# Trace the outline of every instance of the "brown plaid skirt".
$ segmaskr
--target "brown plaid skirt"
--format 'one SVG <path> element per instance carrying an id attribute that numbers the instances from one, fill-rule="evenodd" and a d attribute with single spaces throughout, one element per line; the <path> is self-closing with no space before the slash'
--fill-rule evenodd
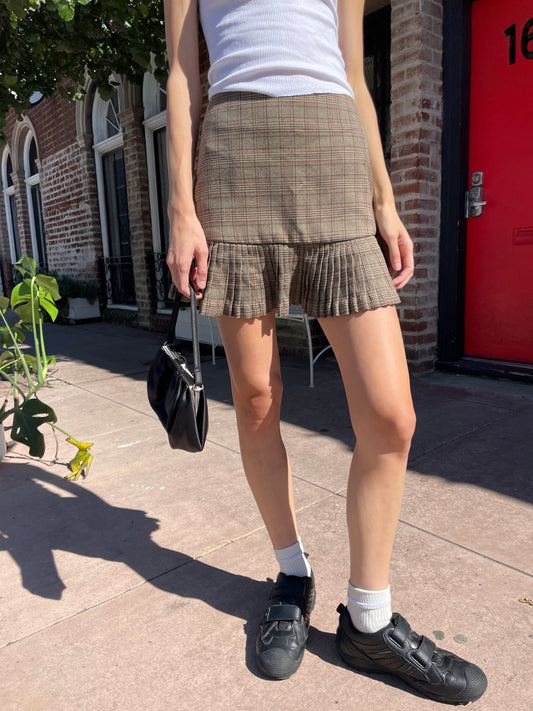
<path id="1" fill-rule="evenodd" d="M 334 316 L 400 302 L 376 238 L 372 202 L 372 184 L 365 130 L 352 98 L 347 95 L 321 94 L 275 97 L 249 92 L 225 92 L 215 95 L 210 101 L 203 124 L 195 186 L 195 205 L 210 248 L 207 286 L 200 304 L 201 312 L 208 315 L 228 315 L 248 318 L 262 316 L 276 308 L 281 316 L 288 313 L 290 304 L 301 305 L 308 315 L 318 317 Z"/>

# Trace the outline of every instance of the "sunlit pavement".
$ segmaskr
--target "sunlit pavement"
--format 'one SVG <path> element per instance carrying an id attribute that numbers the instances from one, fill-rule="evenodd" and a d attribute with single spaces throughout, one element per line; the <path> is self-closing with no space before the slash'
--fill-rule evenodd
<path id="1" fill-rule="evenodd" d="M 318 596 L 306 654 L 298 674 L 284 682 L 262 679 L 254 662 L 255 636 L 276 567 L 270 544 L 242 474 L 226 364 L 222 354 L 213 366 L 206 350 L 203 368 L 209 401 L 210 427 L 207 449 L 199 455 L 172 451 L 145 397 L 145 374 L 162 336 L 106 323 L 49 327 L 49 351 L 58 356 L 52 379 L 41 398 L 56 409 L 60 425 L 79 440 L 94 442 L 94 462 L 88 478 L 77 483 L 65 481 L 66 463 L 75 453 L 61 438 L 55 462 L 55 437 L 48 432 L 45 460 L 32 460 L 21 445 L 11 446 L 0 468 L 0 630 L 0 703 L 3 711 L 261 709 L 380 709 L 396 711 L 436 708 L 393 677 L 358 675 L 345 667 L 335 653 L 336 605 L 344 600 L 348 566 L 344 495 L 353 439 L 336 362 L 321 358 L 315 369 L 316 388 L 309 388 L 306 359 L 282 359 L 285 388 L 283 432 L 292 465 L 300 530 L 317 579 Z M 490 688 L 475 709 L 523 711 L 531 707 L 531 649 L 533 633 L 533 561 L 532 550 L 533 388 L 526 384 L 438 373 L 412 378 L 418 419 L 392 566 L 393 603 L 416 630 L 485 668 Z"/>

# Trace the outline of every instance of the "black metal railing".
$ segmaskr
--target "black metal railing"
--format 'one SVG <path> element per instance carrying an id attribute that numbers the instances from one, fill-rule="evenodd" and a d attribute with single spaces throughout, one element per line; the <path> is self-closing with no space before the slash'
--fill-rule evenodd
<path id="1" fill-rule="evenodd" d="M 131 257 L 100 257 L 98 261 L 102 277 L 102 281 L 105 287 L 107 300 L 108 304 L 129 305 L 136 305 L 136 298 L 133 266 Z"/>
<path id="2" fill-rule="evenodd" d="M 172 306 L 172 301 L 168 296 L 172 282 L 170 272 L 166 263 L 166 253 L 160 252 L 147 253 L 147 259 L 150 266 L 152 277 L 152 281 L 155 300 L 159 308 Z"/>

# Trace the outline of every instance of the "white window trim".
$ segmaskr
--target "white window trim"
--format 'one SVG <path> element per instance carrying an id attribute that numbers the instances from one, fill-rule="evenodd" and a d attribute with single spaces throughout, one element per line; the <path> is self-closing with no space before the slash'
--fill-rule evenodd
<path id="1" fill-rule="evenodd" d="M 105 258 L 110 258 L 109 240 L 107 224 L 107 214 L 103 167 L 102 159 L 105 154 L 117 149 L 123 147 L 123 136 L 122 132 L 110 138 L 93 145 L 97 180 L 97 186 L 103 250 L 103 254 Z"/>
<path id="2" fill-rule="evenodd" d="M 5 211 L 7 226 L 10 251 L 11 263 L 14 264 L 17 260 L 15 244 L 15 239 L 13 231 L 13 223 L 11 211 L 11 202 L 9 198 L 15 194 L 15 185 L 8 186 L 7 163 L 10 151 L 7 147 L 3 152 L 2 159 L 1 174 L 2 172 L 2 183 L 4 198 Z"/>
<path id="3" fill-rule="evenodd" d="M 97 182 L 97 188 L 103 253 L 104 259 L 110 258 L 109 237 L 107 223 L 107 215 L 105 190 L 103 168 L 103 156 L 107 153 L 117 149 L 123 147 L 123 132 L 121 126 L 119 132 L 113 136 L 95 143 L 92 147 L 94 151 Z M 93 131 L 95 126 L 105 118 L 107 109 L 107 102 L 103 101 L 100 96 L 96 93 L 94 100 L 92 116 L 93 124 Z M 116 309 L 134 311 L 138 311 L 137 305 L 118 304 L 112 301 L 111 297 L 107 297 L 107 306 Z M 106 294 L 111 292 L 106 283 Z"/>
<path id="4" fill-rule="evenodd" d="M 165 110 L 145 120 L 143 123 L 145 130 L 145 143 L 146 147 L 149 193 L 149 198 L 151 218 L 153 250 L 154 252 L 161 253 L 163 249 L 162 242 L 162 237 L 160 228 L 156 162 L 154 146 L 154 133 L 158 130 L 166 126 L 166 110 Z M 164 303 L 158 301 L 156 309 L 157 313 L 166 314 L 172 312 Z"/>
<path id="5" fill-rule="evenodd" d="M 31 188 L 35 185 L 40 185 L 40 176 L 38 171 L 35 175 L 30 175 L 29 151 L 31 142 L 34 137 L 33 131 L 28 131 L 24 142 L 23 153 L 26 192 L 32 247 L 33 254 L 38 267 L 44 266 L 39 264 L 39 252 L 37 242 L 37 234 L 35 222 L 35 216 L 33 206 L 33 202 L 31 194 Z"/>
<path id="6" fill-rule="evenodd" d="M 107 224 L 107 216 L 106 201 L 103 168 L 103 155 L 117 149 L 123 147 L 123 136 L 121 128 L 121 132 L 110 138 L 93 145 L 96 173 L 100 220 L 102 238 L 103 258 L 110 258 L 109 239 Z M 107 297 L 107 306 L 112 308 L 133 311 L 138 311 L 137 305 L 120 304 L 113 302 L 111 297 Z M 111 292 L 106 286 L 106 294 Z"/>
<path id="7" fill-rule="evenodd" d="M 164 111 L 144 121 L 147 162 L 150 207 L 152 230 L 153 244 L 154 252 L 161 252 L 162 248 L 162 244 L 159 220 L 157 185 L 156 163 L 154 145 L 154 133 L 161 128 L 166 127 L 166 111 Z"/>

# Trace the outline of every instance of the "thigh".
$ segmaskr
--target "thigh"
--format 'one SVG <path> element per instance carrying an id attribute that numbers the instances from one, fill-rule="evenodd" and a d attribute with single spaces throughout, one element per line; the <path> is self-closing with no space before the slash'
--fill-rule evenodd
<path id="1" fill-rule="evenodd" d="M 393 305 L 342 316 L 319 319 L 321 326 L 335 353 L 343 379 L 353 425 L 357 434 L 365 431 L 370 434 L 377 421 L 405 422 L 407 429 L 411 428 L 414 417 L 408 372 L 403 341 L 397 313 Z"/>
<path id="2" fill-rule="evenodd" d="M 239 395 L 252 398 L 256 394 L 266 393 L 280 387 L 281 383 L 280 364 L 275 324 L 275 311 L 263 317 L 246 319 L 227 316 L 218 316 L 217 320 L 228 362 L 234 398 Z"/>

